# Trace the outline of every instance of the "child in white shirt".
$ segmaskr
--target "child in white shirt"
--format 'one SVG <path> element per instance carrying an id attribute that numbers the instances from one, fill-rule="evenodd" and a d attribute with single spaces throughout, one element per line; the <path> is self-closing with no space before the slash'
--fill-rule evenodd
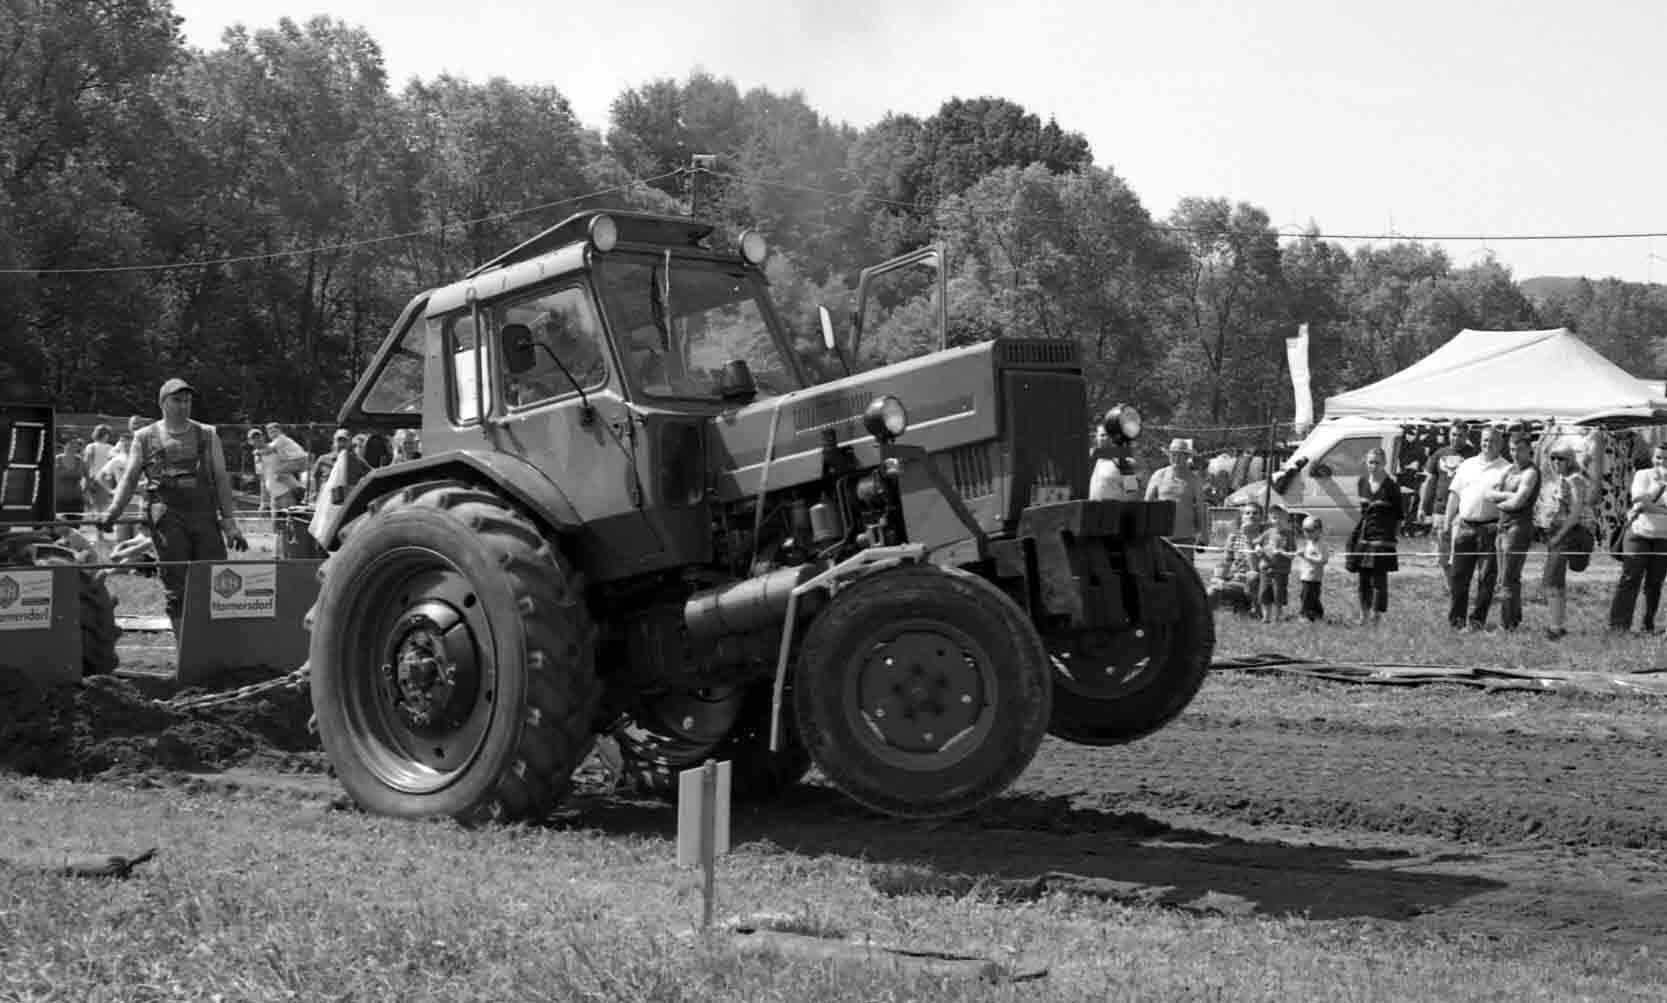
<path id="1" fill-rule="evenodd" d="M 1316 516 L 1308 516 L 1302 524 L 1302 538 L 1298 543 L 1293 564 L 1298 573 L 1300 589 L 1300 615 L 1309 622 L 1319 622 L 1324 620 L 1324 611 L 1321 596 L 1325 567 L 1331 556 L 1330 548 L 1323 538 L 1323 523 Z"/>

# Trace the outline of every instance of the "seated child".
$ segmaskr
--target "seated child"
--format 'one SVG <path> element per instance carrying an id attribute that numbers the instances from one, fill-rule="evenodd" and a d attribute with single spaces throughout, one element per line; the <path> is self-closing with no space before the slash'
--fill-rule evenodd
<path id="1" fill-rule="evenodd" d="M 1207 592 L 1213 609 L 1226 608 L 1240 613 L 1254 612 L 1257 601 L 1257 582 L 1255 542 L 1264 528 L 1261 505 L 1249 501 L 1242 508 L 1240 526 L 1229 537 L 1223 549 L 1222 558 Z"/>

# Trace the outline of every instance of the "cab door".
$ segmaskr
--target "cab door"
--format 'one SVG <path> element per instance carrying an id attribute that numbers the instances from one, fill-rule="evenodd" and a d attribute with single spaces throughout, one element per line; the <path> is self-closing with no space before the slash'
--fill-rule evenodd
<path id="1" fill-rule="evenodd" d="M 490 333 L 492 370 L 498 379 L 487 390 L 498 398 L 485 409 L 493 415 L 485 434 L 492 449 L 523 458 L 542 471 L 561 488 L 586 526 L 580 541 L 581 559 L 594 579 L 616 578 L 659 564 L 664 548 L 660 532 L 644 515 L 642 487 L 637 468 L 636 414 L 624 399 L 591 292 L 583 282 L 574 281 L 533 290 L 491 304 L 480 313 Z M 468 390 L 466 360 L 458 359 L 455 367 Z"/>

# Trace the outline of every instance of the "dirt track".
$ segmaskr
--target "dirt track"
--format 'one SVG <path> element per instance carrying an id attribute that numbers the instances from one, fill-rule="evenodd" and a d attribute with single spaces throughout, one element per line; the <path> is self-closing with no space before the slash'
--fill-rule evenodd
<path id="1" fill-rule="evenodd" d="M 862 857 L 874 863 L 877 884 L 895 869 L 902 886 L 964 890 L 968 879 L 1026 878 L 1029 883 L 989 889 L 1060 890 L 1194 910 L 1384 921 L 1464 933 L 1593 936 L 1612 942 L 1667 943 L 1667 832 L 1660 801 L 1667 777 L 1667 700 L 1490 694 L 1448 687 L 1395 690 L 1223 673 L 1213 679 L 1192 709 L 1167 730 L 1131 747 L 1101 750 L 1050 742 L 1014 791 L 975 818 L 928 826 L 875 818 L 815 784 L 768 809 L 737 813 L 734 840 Z M 63 777 L 147 775 L 160 783 L 223 770 L 222 781 L 327 798 L 339 793 L 305 732 L 306 702 L 284 694 L 253 707 L 180 716 L 145 702 L 156 687 L 102 679 L 76 695 L 0 724 L 0 768 Z M 563 807 L 557 824 L 608 831 L 669 833 L 673 818 L 664 806 L 590 794 Z"/>

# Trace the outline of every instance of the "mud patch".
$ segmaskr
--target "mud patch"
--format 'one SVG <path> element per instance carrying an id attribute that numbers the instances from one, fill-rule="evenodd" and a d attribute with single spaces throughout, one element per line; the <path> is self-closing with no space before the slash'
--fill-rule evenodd
<path id="1" fill-rule="evenodd" d="M 311 710 L 305 692 L 281 689 L 237 704 L 199 710 L 177 710 L 159 702 L 172 697 L 199 694 L 201 690 L 175 691 L 170 680 L 103 676 L 86 678 L 76 685 L 44 690 L 13 687 L 0 705 L 0 769 L 52 779 L 110 778 L 210 771 L 246 764 L 284 772 L 327 772 L 327 761 L 306 726 Z M 270 678 L 276 673 L 265 673 L 247 680 L 229 680 L 225 688 Z M 0 679 L 0 690 L 8 690 L 6 679 Z"/>

